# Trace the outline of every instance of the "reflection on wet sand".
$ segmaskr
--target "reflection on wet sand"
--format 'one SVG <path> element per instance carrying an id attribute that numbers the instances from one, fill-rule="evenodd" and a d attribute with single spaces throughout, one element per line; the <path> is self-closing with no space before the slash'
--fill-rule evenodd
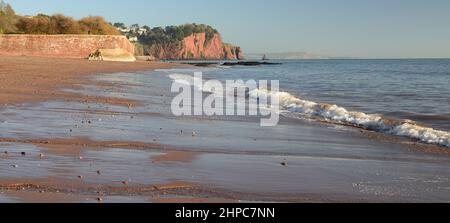
<path id="1" fill-rule="evenodd" d="M 140 106 L 122 106 L 108 103 L 56 100 L 33 104 L 3 107 L 0 113 L 0 201 L 11 202 L 227 202 L 254 201 L 310 202 L 343 201 L 360 202 L 375 201 L 448 201 L 450 197 L 450 156 L 439 148 L 418 143 L 411 144 L 407 139 L 382 137 L 376 134 L 346 126 L 340 126 L 305 120 L 282 119 L 280 125 L 272 128 L 261 128 L 257 118 L 239 117 L 173 117 L 170 112 L 170 81 L 164 73 L 152 72 L 120 73 L 97 76 L 94 81 L 113 81 L 114 88 L 85 85 L 65 90 L 70 93 L 137 100 Z"/>

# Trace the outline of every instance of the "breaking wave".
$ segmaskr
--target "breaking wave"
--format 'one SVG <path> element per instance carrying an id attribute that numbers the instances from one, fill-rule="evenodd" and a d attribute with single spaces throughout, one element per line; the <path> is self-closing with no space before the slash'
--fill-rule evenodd
<path id="1" fill-rule="evenodd" d="M 343 107 L 336 105 L 321 103 L 305 100 L 299 97 L 294 96 L 287 92 L 274 92 L 264 89 L 257 89 L 249 92 L 249 97 L 259 98 L 268 98 L 274 96 L 279 98 L 280 108 L 283 112 L 295 113 L 304 117 L 316 118 L 333 123 L 347 125 L 397 136 L 405 137 L 427 143 L 446 147 L 450 147 L 450 133 L 445 131 L 436 130 L 432 128 L 421 126 L 411 120 L 401 120 L 388 118 L 378 114 L 368 114 L 361 112 L 353 111 L 349 111 Z M 210 89 L 202 85 L 197 85 L 194 83 L 205 83 L 193 76 L 184 74 L 171 74 L 169 77 L 177 82 L 195 87 L 199 90 Z"/>
<path id="2" fill-rule="evenodd" d="M 399 120 L 383 117 L 382 115 L 374 114 L 367 114 L 362 112 L 350 111 L 342 107 L 335 105 L 323 103 L 318 103 L 311 101 L 301 99 L 286 92 L 272 92 L 263 89 L 250 92 L 252 97 L 261 97 L 261 95 L 268 97 L 274 94 L 279 98 L 280 106 L 281 109 L 286 111 L 316 118 L 319 118 L 330 122 L 343 124 L 398 136 L 411 138 L 425 143 L 434 144 L 447 147 L 450 147 L 450 133 L 419 125 L 413 121 L 409 120 Z"/>

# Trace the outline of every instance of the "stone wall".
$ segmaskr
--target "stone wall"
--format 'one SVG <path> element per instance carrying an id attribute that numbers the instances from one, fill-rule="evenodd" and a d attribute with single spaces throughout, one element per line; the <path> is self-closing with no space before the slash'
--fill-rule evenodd
<path id="1" fill-rule="evenodd" d="M 100 49 L 114 49 L 119 48 L 124 49 L 134 55 L 134 47 L 125 36 L 87 35 L 0 35 L 0 55 L 15 56 L 28 56 L 51 57 L 78 58 L 87 58 L 93 53 Z"/>

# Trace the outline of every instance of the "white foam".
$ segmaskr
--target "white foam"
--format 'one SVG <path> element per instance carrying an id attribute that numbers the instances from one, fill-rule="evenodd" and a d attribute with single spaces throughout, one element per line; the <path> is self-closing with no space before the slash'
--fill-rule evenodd
<path id="1" fill-rule="evenodd" d="M 408 120 L 397 120 L 389 119 L 377 114 L 368 114 L 360 112 L 350 111 L 340 106 L 315 102 L 301 99 L 286 92 L 272 92 L 262 89 L 250 92 L 250 96 L 255 97 L 268 97 L 272 94 L 276 94 L 279 98 L 281 109 L 286 111 L 316 118 L 320 118 L 335 123 L 339 123 L 376 131 L 399 136 L 411 138 L 425 143 L 434 144 L 447 147 L 450 147 L 450 133 L 448 132 L 436 130 L 432 128 L 424 127 L 416 124 L 412 121 Z"/>

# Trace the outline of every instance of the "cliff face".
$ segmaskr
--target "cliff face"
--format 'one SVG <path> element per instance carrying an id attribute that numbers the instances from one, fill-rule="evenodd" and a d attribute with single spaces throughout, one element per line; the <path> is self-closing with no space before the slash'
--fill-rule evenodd
<path id="1" fill-rule="evenodd" d="M 221 59 L 233 60 L 242 59 L 243 55 L 242 51 L 239 47 L 228 44 L 223 43 L 220 34 L 215 34 L 211 39 L 207 40 L 205 33 L 197 33 L 183 39 L 183 40 L 177 43 L 170 44 L 164 45 L 154 45 L 149 49 L 149 53 L 157 59 L 165 59 L 184 60 L 189 59 L 198 60 L 202 59 L 215 60 L 223 60 Z"/>

